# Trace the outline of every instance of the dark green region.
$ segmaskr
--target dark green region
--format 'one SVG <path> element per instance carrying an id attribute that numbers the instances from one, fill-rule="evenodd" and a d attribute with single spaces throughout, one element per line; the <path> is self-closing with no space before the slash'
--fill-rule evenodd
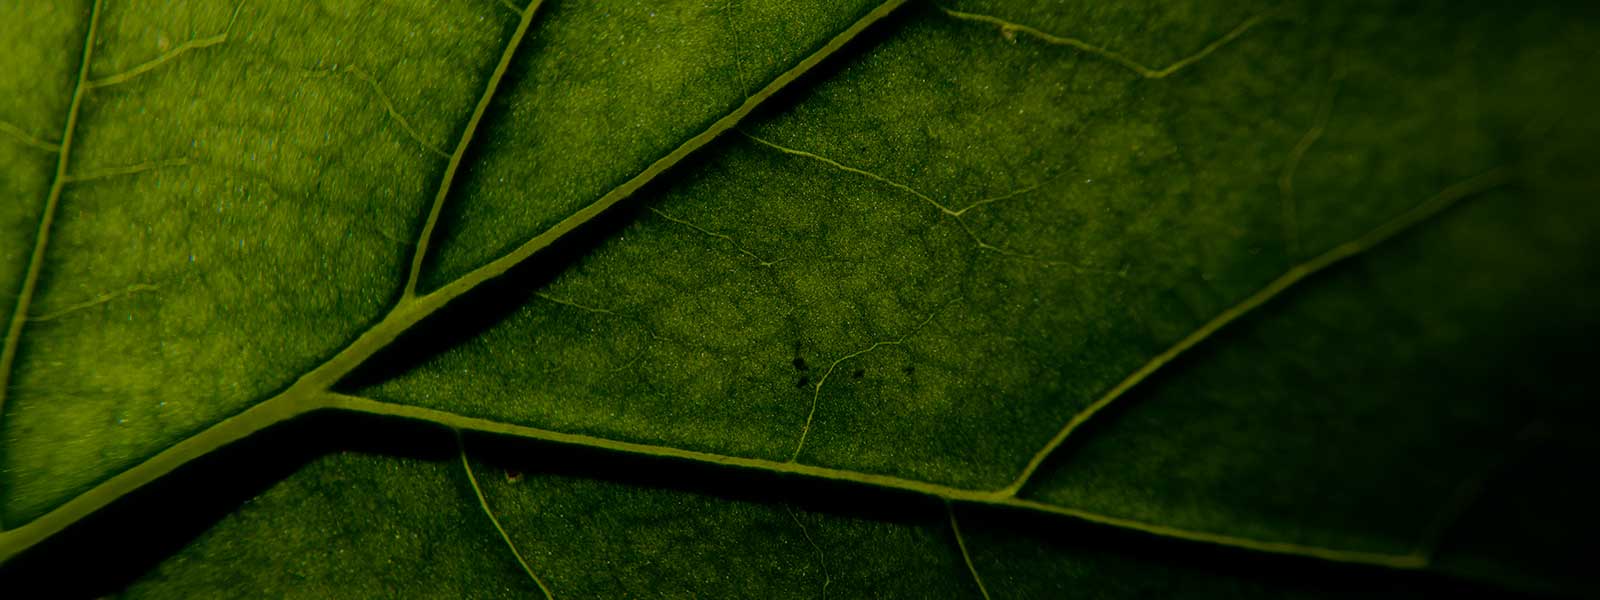
<path id="1" fill-rule="evenodd" d="M 1592 341 L 1600 332 L 1599 71 L 1600 9 L 1585 3 L 1209 1 L 1038 2 L 566 1 L 239 3 L 96 0 L 0 6 L 0 477 L 0 557 L 85 497 L 107 505 L 0 568 L 0 597 L 27 597 L 51 584 L 68 596 L 189 597 L 1009 598 L 1586 596 L 1600 593 L 1585 551 L 1597 536 Z M 350 347 L 377 352 L 339 386 L 347 412 L 268 422 L 125 495 L 105 482 L 215 432 L 228 418 L 281 397 L 328 403 L 321 391 L 284 392 Z M 56 585 L 38 576 L 59 565 L 100 572 Z M 480 271 L 532 246 L 543 248 L 492 280 Z"/>

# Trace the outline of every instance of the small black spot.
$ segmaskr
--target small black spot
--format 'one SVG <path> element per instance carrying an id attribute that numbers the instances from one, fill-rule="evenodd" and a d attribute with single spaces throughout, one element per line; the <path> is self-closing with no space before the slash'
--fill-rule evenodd
<path id="1" fill-rule="evenodd" d="M 902 369 L 906 375 L 913 375 L 916 370 L 914 366 L 907 366 Z"/>
<path id="2" fill-rule="evenodd" d="M 865 369 L 856 369 L 852 374 L 852 379 L 860 379 L 864 377 L 865 373 Z"/>
<path id="3" fill-rule="evenodd" d="M 806 388 L 810 382 L 810 377 L 802 377 L 797 381 L 796 387 L 802 389 Z"/>
<path id="4" fill-rule="evenodd" d="M 809 367 L 806 362 L 803 358 L 797 356 L 792 363 L 794 367 L 797 371 L 807 371 Z"/>

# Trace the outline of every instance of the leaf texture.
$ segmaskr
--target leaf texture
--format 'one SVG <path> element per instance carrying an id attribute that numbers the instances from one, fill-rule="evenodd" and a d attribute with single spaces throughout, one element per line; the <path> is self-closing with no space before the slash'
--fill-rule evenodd
<path id="1" fill-rule="evenodd" d="M 1582 374 L 1598 319 L 1600 233 L 1591 58 L 1600 18 L 1589 6 L 1351 3 L 691 2 L 170 3 L 98 0 L 6 6 L 0 91 L 0 278 L 9 315 L 0 382 L 0 573 L 26 586 L 31 564 L 62 562 L 83 547 L 166 548 L 73 586 L 140 597 L 1038 597 L 1448 595 L 1481 591 L 1580 595 L 1600 590 L 1575 557 L 1597 531 L 1588 492 L 1566 488 L 1594 458 L 1592 385 Z M 172 531 L 135 520 L 169 514 Z"/>

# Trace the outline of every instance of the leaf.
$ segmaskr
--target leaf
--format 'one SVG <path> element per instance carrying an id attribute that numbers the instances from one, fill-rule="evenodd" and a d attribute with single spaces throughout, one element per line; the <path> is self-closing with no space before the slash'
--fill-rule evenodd
<path id="1" fill-rule="evenodd" d="M 1593 594 L 1578 551 L 1595 531 L 1592 493 L 1565 488 L 1595 454 L 1584 349 L 1596 328 L 1597 183 L 1589 173 L 1599 126 L 1584 101 L 1600 89 L 1587 63 L 1597 20 L 1587 7 L 1266 3 L 1042 7 L 1023 3 L 666 3 L 634 8 L 561 2 L 174 6 L 101 0 L 79 10 L 39 4 L 8 9 L 4 87 L 4 262 L 14 318 L 5 340 L 0 555 L 14 581 L 90 546 L 182 545 L 80 586 L 136 596 L 332 596 L 1005 597 L 1520 592 Z M 182 518 L 188 505 L 220 506 L 226 516 Z M 281 453 L 278 468 L 230 470 Z"/>

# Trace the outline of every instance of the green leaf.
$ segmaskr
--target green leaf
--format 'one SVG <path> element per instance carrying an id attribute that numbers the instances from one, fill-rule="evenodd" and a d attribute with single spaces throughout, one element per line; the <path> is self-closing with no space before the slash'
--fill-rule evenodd
<path id="1" fill-rule="evenodd" d="M 0 567 L 8 586 L 41 585 L 43 569 L 99 547 L 109 566 L 63 592 L 138 596 L 1027 597 L 1444 595 L 1486 591 L 1584 595 L 1600 590 L 1578 556 L 1596 533 L 1594 491 L 1573 488 L 1597 455 L 1587 349 L 1600 326 L 1600 213 L 1593 59 L 1600 18 L 1590 6 L 1324 3 L 753 2 L 571 3 L 169 3 L 101 0 L 0 8 L 1 279 L 11 318 L 0 367 Z"/>

